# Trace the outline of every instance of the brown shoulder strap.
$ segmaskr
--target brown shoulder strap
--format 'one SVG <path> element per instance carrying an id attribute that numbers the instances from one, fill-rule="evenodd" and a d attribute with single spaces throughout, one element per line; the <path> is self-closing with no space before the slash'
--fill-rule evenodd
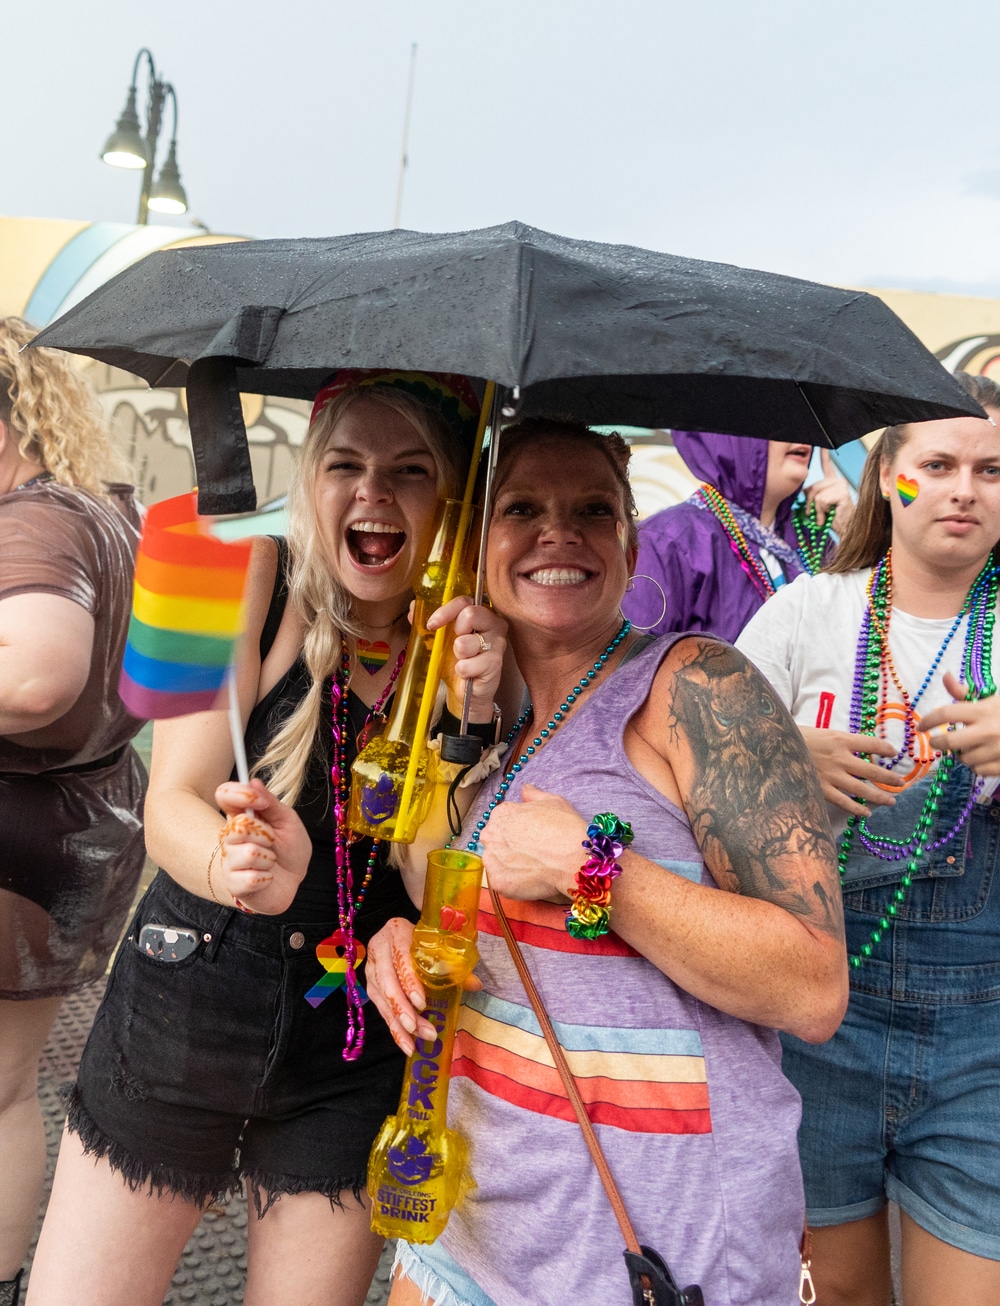
<path id="1" fill-rule="evenodd" d="M 520 977 L 584 1136 L 587 1145 L 619 1225 L 628 1250 L 641 1255 L 641 1248 L 619 1191 L 610 1170 L 602 1147 L 591 1122 L 574 1078 L 511 927 L 498 895 L 490 888 L 491 904 Z"/>

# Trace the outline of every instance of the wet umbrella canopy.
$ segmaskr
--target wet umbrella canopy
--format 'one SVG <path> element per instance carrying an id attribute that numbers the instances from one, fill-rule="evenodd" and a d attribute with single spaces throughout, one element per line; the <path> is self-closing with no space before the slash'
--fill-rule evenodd
<path id="1" fill-rule="evenodd" d="M 876 297 L 781 276 L 638 249 L 562 238 L 516 223 L 462 234 L 423 234 L 399 230 L 326 239 L 270 240 L 153 253 L 102 287 L 36 337 L 35 344 L 65 348 L 136 373 L 153 385 L 186 385 L 203 512 L 247 511 L 256 505 L 238 391 L 311 398 L 333 370 L 341 366 L 458 372 L 519 390 L 519 413 L 560 413 L 591 423 L 686 428 L 838 446 L 883 425 L 982 412 L 894 314 Z"/>

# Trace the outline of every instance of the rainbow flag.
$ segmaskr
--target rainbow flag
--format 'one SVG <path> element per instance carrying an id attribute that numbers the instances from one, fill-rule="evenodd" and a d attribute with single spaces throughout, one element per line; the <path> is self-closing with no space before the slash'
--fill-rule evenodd
<path id="1" fill-rule="evenodd" d="M 140 719 L 160 719 L 215 708 L 244 623 L 243 596 L 251 549 L 250 542 L 226 543 L 212 536 L 197 515 L 195 492 L 158 503 L 147 512 L 136 562 L 133 607 L 118 692 L 129 712 Z"/>

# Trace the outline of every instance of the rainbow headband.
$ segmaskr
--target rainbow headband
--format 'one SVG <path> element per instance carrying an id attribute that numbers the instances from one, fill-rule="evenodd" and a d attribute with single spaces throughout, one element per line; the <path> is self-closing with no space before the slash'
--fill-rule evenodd
<path id="1" fill-rule="evenodd" d="M 314 423 L 329 403 L 349 389 L 376 386 L 398 389 L 439 412 L 463 442 L 470 442 L 475 437 L 481 404 L 468 378 L 463 375 L 383 369 L 340 369 L 316 394 L 309 425 Z"/>
<path id="2" fill-rule="evenodd" d="M 136 561 L 133 607 L 118 692 L 131 715 L 143 719 L 161 719 L 216 707 L 244 623 L 243 594 L 251 547 L 249 541 L 229 544 L 212 536 L 196 512 L 196 492 L 161 502 L 147 511 Z"/>

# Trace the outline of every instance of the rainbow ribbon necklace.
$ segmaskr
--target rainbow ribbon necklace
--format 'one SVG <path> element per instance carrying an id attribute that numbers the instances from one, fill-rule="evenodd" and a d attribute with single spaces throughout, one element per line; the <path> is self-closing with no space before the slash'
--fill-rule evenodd
<path id="1" fill-rule="evenodd" d="M 881 706 L 890 678 L 902 699 L 905 715 L 903 749 L 887 762 L 860 754 L 890 770 L 907 755 L 912 756 L 915 706 L 928 686 L 961 622 L 968 617 L 961 673 L 972 700 L 996 693 L 992 670 L 992 640 L 1000 571 L 989 561 L 973 583 L 962 607 L 933 661 L 917 694 L 911 699 L 901 684 L 888 643 L 892 604 L 891 548 L 873 570 L 867 586 L 867 603 L 858 638 L 850 714 L 850 733 L 876 736 Z M 930 784 L 925 804 L 909 837 L 899 840 L 871 834 L 866 818 L 850 817 L 838 851 L 838 866 L 842 884 L 856 833 L 867 852 L 884 861 L 905 861 L 905 869 L 878 922 L 858 954 L 849 956 L 850 967 L 859 969 L 890 928 L 906 898 L 922 856 L 948 843 L 966 823 L 983 788 L 983 777 L 977 777 L 961 814 L 948 832 L 931 843 L 930 839 L 943 793 L 954 772 L 956 756 L 945 752 Z"/>
<path id="2" fill-rule="evenodd" d="M 317 944 L 316 955 L 325 973 L 305 995 L 305 1000 L 315 1008 L 337 988 L 344 986 L 347 1000 L 347 1027 L 342 1055 L 346 1061 L 355 1061 L 364 1048 L 365 1027 L 362 1007 L 368 996 L 357 980 L 357 968 L 365 958 L 365 948 L 354 937 L 354 920 L 371 882 L 381 841 L 373 840 L 360 889 L 355 897 L 349 850 L 353 838 L 348 832 L 346 818 L 349 800 L 350 769 L 347 764 L 347 741 L 350 729 L 349 694 L 351 655 L 345 639 L 341 636 L 342 651 L 340 664 L 331 684 L 331 721 L 333 741 L 333 755 L 331 768 L 339 929 Z M 404 662 L 405 648 L 399 655 L 386 687 L 369 714 L 369 722 L 383 711 Z"/>
<path id="3" fill-rule="evenodd" d="M 506 772 L 502 781 L 477 823 L 466 849 L 477 854 L 481 852 L 480 837 L 494 811 L 504 800 L 514 777 L 526 767 L 530 760 L 565 720 L 575 703 L 583 692 L 590 688 L 614 652 L 631 631 L 631 622 L 626 619 L 615 636 L 584 676 L 568 692 L 551 718 L 524 749 Z M 530 703 L 516 721 L 505 741 L 507 747 L 517 738 L 531 717 L 533 708 Z"/>

